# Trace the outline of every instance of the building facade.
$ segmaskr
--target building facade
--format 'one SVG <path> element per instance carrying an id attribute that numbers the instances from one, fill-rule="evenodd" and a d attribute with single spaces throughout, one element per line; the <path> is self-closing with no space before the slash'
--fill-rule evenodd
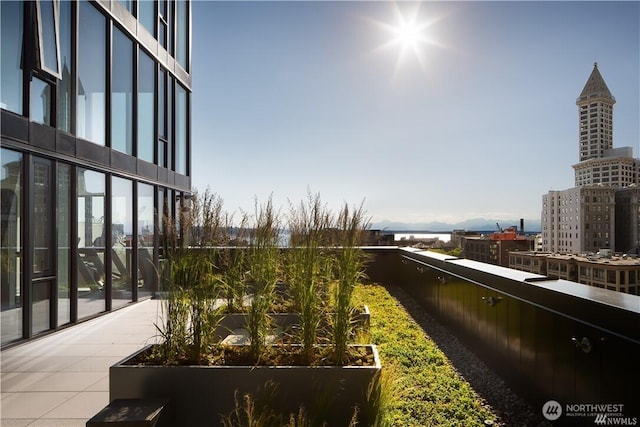
<path id="1" fill-rule="evenodd" d="M 636 295 L 640 295 L 640 259 L 634 255 L 615 255 L 604 250 L 602 254 L 586 255 L 557 254 L 530 252 L 510 252 L 509 257 L 509 267 L 515 269 L 543 275 L 553 279 L 563 279 L 599 288 L 612 290 Z"/>
<path id="2" fill-rule="evenodd" d="M 1 342 L 4 347 L 108 312 L 151 296 L 158 286 L 159 244 L 164 215 L 174 216 L 190 190 L 191 1 L 70 1 L 1 1 L 1 146 L 0 150 L 1 228 Z"/>
<path id="3" fill-rule="evenodd" d="M 602 249 L 625 251 L 634 246 L 629 244 L 629 240 L 637 241 L 637 229 L 629 221 L 631 205 L 633 198 L 617 196 L 617 192 L 634 187 L 640 182 L 639 173 L 640 160 L 633 158 L 633 151 L 631 147 L 613 148 L 613 107 L 616 101 L 609 90 L 600 72 L 596 63 L 577 101 L 579 128 L 579 163 L 573 165 L 575 176 L 575 187 L 561 191 L 552 191 L 542 196 L 542 211 L 541 215 L 542 235 L 542 251 L 556 253 L 578 253 L 597 252 Z M 627 230 L 635 230 L 636 234 L 630 238 L 622 234 Z"/>

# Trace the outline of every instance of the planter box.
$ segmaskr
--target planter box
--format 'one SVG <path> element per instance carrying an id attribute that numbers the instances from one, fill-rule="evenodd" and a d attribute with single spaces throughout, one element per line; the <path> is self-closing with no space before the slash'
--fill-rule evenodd
<path id="1" fill-rule="evenodd" d="M 110 400 L 157 397 L 171 400 L 158 426 L 199 427 L 205 425 L 219 425 L 222 416 L 227 416 L 235 409 L 234 394 L 236 390 L 241 403 L 243 394 L 248 393 L 258 397 L 267 382 L 271 382 L 277 386 L 277 393 L 273 401 L 275 408 L 285 414 L 296 413 L 302 404 L 307 410 L 321 406 L 330 426 L 347 426 L 357 405 L 362 410 L 366 405 L 366 393 L 370 382 L 381 368 L 379 357 L 375 345 L 366 345 L 374 357 L 374 366 L 314 366 L 155 366 L 127 365 L 128 361 L 140 353 L 148 350 L 149 346 L 110 367 L 109 380 Z"/>

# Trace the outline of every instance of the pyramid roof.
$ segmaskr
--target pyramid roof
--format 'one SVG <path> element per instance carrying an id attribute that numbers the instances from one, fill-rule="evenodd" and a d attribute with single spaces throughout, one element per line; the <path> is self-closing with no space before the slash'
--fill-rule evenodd
<path id="1" fill-rule="evenodd" d="M 612 99 L 615 103 L 615 98 L 613 97 L 606 84 L 603 78 L 598 69 L 597 62 L 596 62 L 593 69 L 591 74 L 584 87 L 577 101 L 580 102 L 590 98 L 598 97 Z"/>

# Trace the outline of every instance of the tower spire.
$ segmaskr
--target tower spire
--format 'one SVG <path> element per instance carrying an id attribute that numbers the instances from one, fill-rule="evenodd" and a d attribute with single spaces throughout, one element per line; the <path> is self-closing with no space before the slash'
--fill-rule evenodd
<path id="1" fill-rule="evenodd" d="M 577 104 L 591 98 L 603 98 L 611 100 L 615 103 L 615 99 L 612 95 L 599 71 L 597 62 L 594 62 L 594 66 L 591 74 L 577 100 Z"/>

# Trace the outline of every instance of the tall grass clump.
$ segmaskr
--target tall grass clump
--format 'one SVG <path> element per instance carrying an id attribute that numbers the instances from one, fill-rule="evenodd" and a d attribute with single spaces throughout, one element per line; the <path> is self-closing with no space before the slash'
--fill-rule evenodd
<path id="1" fill-rule="evenodd" d="M 251 233 L 248 256 L 248 273 L 253 293 L 253 299 L 251 303 L 247 327 L 252 355 L 259 360 L 264 350 L 266 338 L 272 327 L 272 321 L 270 313 L 274 304 L 276 286 L 279 278 L 280 266 L 280 249 L 278 245 L 280 230 L 279 215 L 275 212 L 271 196 L 266 203 L 262 205 L 255 204 L 255 223 Z"/>
<path id="2" fill-rule="evenodd" d="M 215 250 L 207 247 L 225 241 L 222 210 L 222 199 L 208 190 L 200 196 L 197 192 L 188 200 L 188 209 L 180 209 L 176 218 L 168 217 L 163 219 L 164 247 L 168 271 L 163 276 L 163 293 L 165 297 L 163 302 L 164 322 L 158 329 L 164 341 L 159 348 L 165 362 L 170 365 L 180 359 L 187 358 L 197 363 L 203 355 L 216 341 L 214 330 L 221 319 L 216 303 L 221 287 L 220 275 L 216 273 L 215 260 Z M 196 247 L 186 247 L 187 241 L 194 243 Z"/>
<path id="3" fill-rule="evenodd" d="M 327 287 L 330 279 L 329 256 L 325 243 L 332 224 L 332 217 L 326 206 L 322 204 L 319 194 L 313 195 L 309 193 L 306 202 L 301 202 L 299 206 L 291 206 L 289 217 L 289 227 L 291 239 L 286 261 L 289 285 L 294 301 L 295 309 L 300 313 L 300 321 L 296 332 L 302 344 L 304 355 L 308 361 L 312 359 L 315 345 L 318 341 L 318 334 L 326 304 Z"/>
<path id="4" fill-rule="evenodd" d="M 333 309 L 330 315 L 331 334 L 335 361 L 336 365 L 345 364 L 347 347 L 350 339 L 353 335 L 353 322 L 354 306 L 352 302 L 352 297 L 355 286 L 365 277 L 365 254 L 359 247 L 362 237 L 363 231 L 369 227 L 369 219 L 365 217 L 365 212 L 363 208 L 363 203 L 357 208 L 352 209 L 345 203 L 338 216 L 337 222 L 338 244 L 336 255 L 335 270 L 337 279 L 333 288 Z"/>
<path id="5" fill-rule="evenodd" d="M 226 216 L 225 220 L 228 230 L 235 230 L 229 241 L 230 246 L 226 248 L 219 256 L 222 272 L 222 279 L 224 291 L 224 297 L 226 300 L 226 309 L 227 313 L 234 313 L 244 311 L 244 298 L 247 292 L 248 262 L 246 250 L 247 238 L 248 230 L 247 225 L 249 218 L 244 213 L 238 227 L 232 227 L 232 216 Z"/>

